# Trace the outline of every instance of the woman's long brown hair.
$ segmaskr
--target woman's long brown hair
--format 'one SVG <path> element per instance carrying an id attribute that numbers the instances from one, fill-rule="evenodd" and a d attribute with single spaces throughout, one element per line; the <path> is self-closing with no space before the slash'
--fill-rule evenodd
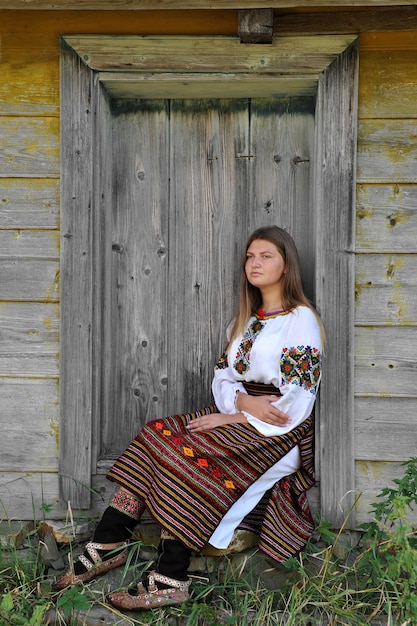
<path id="1" fill-rule="evenodd" d="M 249 283 L 246 276 L 245 268 L 247 251 L 253 241 L 259 239 L 265 240 L 275 245 L 284 259 L 286 271 L 283 277 L 283 309 L 288 310 L 301 305 L 309 307 L 317 318 L 320 327 L 324 346 L 325 336 L 323 324 L 317 312 L 312 304 L 304 294 L 302 283 L 300 262 L 296 246 L 291 236 L 283 229 L 275 225 L 258 228 L 252 233 L 247 242 L 242 262 L 239 295 L 239 307 L 232 323 L 231 332 L 229 343 L 244 331 L 249 319 L 262 307 L 262 299 L 260 290 Z"/>

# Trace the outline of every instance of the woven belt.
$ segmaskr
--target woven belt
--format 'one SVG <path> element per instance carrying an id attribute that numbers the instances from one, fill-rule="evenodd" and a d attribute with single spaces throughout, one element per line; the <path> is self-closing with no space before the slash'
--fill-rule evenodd
<path id="1" fill-rule="evenodd" d="M 255 382 L 248 382 L 244 381 L 243 385 L 248 395 L 258 396 L 261 395 L 275 395 L 280 396 L 282 395 L 280 391 L 277 387 L 272 384 L 267 384 Z"/>

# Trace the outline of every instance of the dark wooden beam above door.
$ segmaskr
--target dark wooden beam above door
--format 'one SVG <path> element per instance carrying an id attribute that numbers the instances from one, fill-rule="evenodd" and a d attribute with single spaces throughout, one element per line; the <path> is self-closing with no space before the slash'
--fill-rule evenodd
<path id="1" fill-rule="evenodd" d="M 354 33 L 394 31 L 408 31 L 417 30 L 417 3 L 400 0 L 394 1 L 374 0 L 356 0 L 355 4 L 341 0 L 219 0 L 209 2 L 205 0 L 142 0 L 138 1 L 126 0 L 0 0 L 0 9 L 53 10 L 81 11 L 86 10 L 104 11 L 113 10 L 137 12 L 166 10 L 167 14 L 172 10 L 203 9 L 214 13 L 218 10 L 230 10 L 237 14 L 238 22 L 237 29 L 243 43 L 271 43 L 271 29 L 274 35 L 282 37 L 289 36 Z"/>
<path id="2" fill-rule="evenodd" d="M 274 9 L 244 9 L 238 11 L 238 32 L 240 37 L 241 43 L 255 44 L 272 43 L 274 31 Z"/>
<path id="3" fill-rule="evenodd" d="M 417 5 L 411 7 L 389 8 L 374 10 L 365 10 L 325 12 L 307 11 L 309 12 L 285 13 L 275 12 L 274 25 L 274 35 L 281 36 L 312 35 L 354 33 L 381 31 L 404 31 L 417 29 Z"/>

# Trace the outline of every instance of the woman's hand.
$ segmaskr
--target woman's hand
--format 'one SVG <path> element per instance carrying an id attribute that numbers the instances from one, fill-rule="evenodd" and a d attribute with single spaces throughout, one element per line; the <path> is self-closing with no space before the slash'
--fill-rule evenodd
<path id="1" fill-rule="evenodd" d="M 243 393 L 238 393 L 236 400 L 236 409 L 245 411 L 264 422 L 278 426 L 287 426 L 291 421 L 288 415 L 273 406 L 273 403 L 277 401 L 277 396 L 272 395 L 260 396 L 253 396 Z"/>
<path id="2" fill-rule="evenodd" d="M 186 428 L 192 432 L 201 432 L 213 429 L 217 427 L 232 423 L 246 423 L 247 421 L 246 417 L 241 413 L 231 414 L 233 415 L 218 413 L 211 413 L 213 414 L 204 415 L 191 421 L 186 427 Z"/>

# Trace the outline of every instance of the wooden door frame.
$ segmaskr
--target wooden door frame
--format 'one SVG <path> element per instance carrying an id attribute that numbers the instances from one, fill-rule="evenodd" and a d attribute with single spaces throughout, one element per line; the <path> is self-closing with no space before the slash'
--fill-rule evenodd
<path id="1" fill-rule="evenodd" d="M 316 302 L 326 325 L 328 340 L 324 370 L 324 380 L 317 409 L 317 460 L 324 489 L 320 490 L 320 513 L 336 526 L 340 526 L 352 505 L 354 484 L 353 415 L 354 245 L 358 54 L 358 42 L 353 36 L 307 37 L 275 39 L 272 46 L 258 45 L 242 46 L 237 38 L 71 36 L 61 39 L 61 350 L 60 373 L 60 448 L 59 455 L 60 495 L 62 502 L 71 501 L 72 508 L 89 508 L 91 500 L 91 479 L 96 460 L 96 439 L 98 434 L 93 431 L 100 405 L 101 373 L 100 337 L 107 327 L 106 314 L 100 311 L 100 295 L 104 249 L 111 244 L 106 223 L 111 199 L 106 144 L 110 122 L 109 97 L 224 97 L 226 88 L 228 97 L 256 97 L 317 94 L 316 119 L 316 147 L 312 209 L 316 215 L 317 274 L 316 279 Z"/>

